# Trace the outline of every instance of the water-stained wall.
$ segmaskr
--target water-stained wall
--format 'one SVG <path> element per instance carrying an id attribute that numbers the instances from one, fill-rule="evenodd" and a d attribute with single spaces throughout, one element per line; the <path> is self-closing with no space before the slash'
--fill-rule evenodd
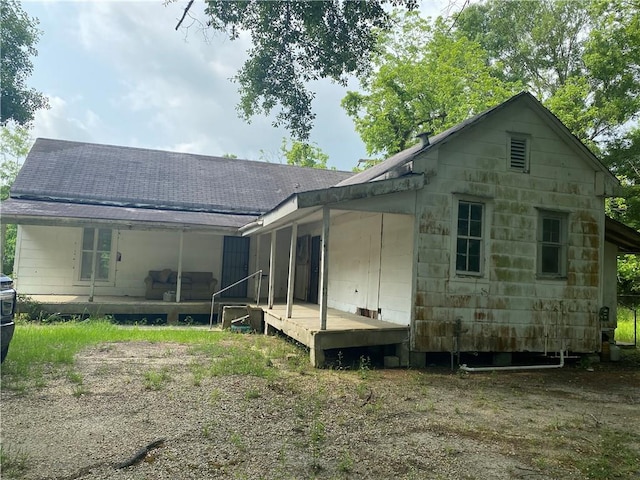
<path id="1" fill-rule="evenodd" d="M 416 351 L 451 351 L 457 344 L 460 351 L 556 351 L 563 347 L 580 352 L 600 350 L 598 311 L 601 305 L 601 273 L 604 219 L 603 199 L 595 191 L 596 169 L 573 144 L 567 142 L 532 109 L 510 106 L 415 159 L 413 172 L 424 172 L 431 180 L 418 194 L 416 221 L 416 276 L 411 348 Z M 457 275 L 455 262 L 458 204 L 459 200 L 481 203 L 484 207 L 481 270 L 478 275 Z M 543 210 L 558 212 L 566 218 L 566 274 L 559 278 L 544 278 L 538 274 L 540 214 Z M 515 171 L 508 162 L 509 138 L 514 132 L 529 139 L 529 168 L 524 171 Z"/>

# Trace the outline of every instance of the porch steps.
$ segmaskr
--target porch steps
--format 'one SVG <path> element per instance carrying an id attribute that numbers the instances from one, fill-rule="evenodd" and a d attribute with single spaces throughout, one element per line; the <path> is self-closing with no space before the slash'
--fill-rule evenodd
<path id="1" fill-rule="evenodd" d="M 240 305 L 236 304 L 234 305 L 226 305 L 222 307 L 222 329 L 245 330 L 243 327 L 247 327 L 251 331 L 261 332 L 263 328 L 263 311 L 259 308 L 254 308 L 248 304 Z"/>

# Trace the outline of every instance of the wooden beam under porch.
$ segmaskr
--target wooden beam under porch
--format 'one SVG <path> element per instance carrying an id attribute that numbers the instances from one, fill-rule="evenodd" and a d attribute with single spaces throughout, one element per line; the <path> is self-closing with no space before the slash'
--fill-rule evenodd
<path id="1" fill-rule="evenodd" d="M 310 351 L 310 361 L 316 367 L 323 367 L 325 360 L 325 350 L 345 348 L 390 345 L 396 345 L 396 354 L 400 359 L 400 364 L 408 364 L 408 355 L 409 327 L 328 308 L 327 313 L 326 329 L 321 329 L 319 317 L 319 305 L 304 303 L 296 303 L 292 310 L 291 318 L 287 318 L 287 303 L 275 303 L 272 308 L 262 307 L 264 313 L 265 331 L 277 330 L 308 347 Z"/>

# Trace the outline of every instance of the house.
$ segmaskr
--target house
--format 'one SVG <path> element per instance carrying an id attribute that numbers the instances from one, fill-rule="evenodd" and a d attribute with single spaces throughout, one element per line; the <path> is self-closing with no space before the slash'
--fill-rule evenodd
<path id="1" fill-rule="evenodd" d="M 640 252 L 640 233 L 605 217 L 604 199 L 618 194 L 618 181 L 574 135 L 530 94 L 522 93 L 431 138 L 424 134 L 416 145 L 361 173 L 310 170 L 272 164 L 51 140 L 37 140 L 12 190 L 10 199 L 2 205 L 3 221 L 19 223 L 15 276 L 20 292 L 30 294 L 90 294 L 144 296 L 143 279 L 149 270 L 210 271 L 223 287 L 258 269 L 269 273 L 264 322 L 309 345 L 312 363 L 322 365 L 326 350 L 350 346 L 394 345 L 398 364 L 424 365 L 429 353 L 489 352 L 503 356 L 516 352 L 597 352 L 615 329 L 616 257 L 619 252 Z M 228 296 L 243 297 L 257 287 L 253 279 Z M 316 312 L 296 321 L 296 311 L 317 304 Z M 338 338 L 338 317 L 350 319 Z M 93 279 L 90 259 L 100 259 Z M 287 298 L 279 311 L 276 299 Z"/>

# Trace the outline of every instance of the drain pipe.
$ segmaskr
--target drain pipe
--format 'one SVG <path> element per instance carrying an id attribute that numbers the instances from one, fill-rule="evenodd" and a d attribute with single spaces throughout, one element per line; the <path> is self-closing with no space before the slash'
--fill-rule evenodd
<path id="1" fill-rule="evenodd" d="M 551 365 L 533 365 L 513 366 L 491 367 L 469 367 L 465 364 L 459 366 L 460 370 L 468 372 L 476 372 L 499 371 L 533 370 L 542 369 L 551 369 L 562 368 L 564 365 L 564 350 L 560 350 L 560 363 Z"/>

